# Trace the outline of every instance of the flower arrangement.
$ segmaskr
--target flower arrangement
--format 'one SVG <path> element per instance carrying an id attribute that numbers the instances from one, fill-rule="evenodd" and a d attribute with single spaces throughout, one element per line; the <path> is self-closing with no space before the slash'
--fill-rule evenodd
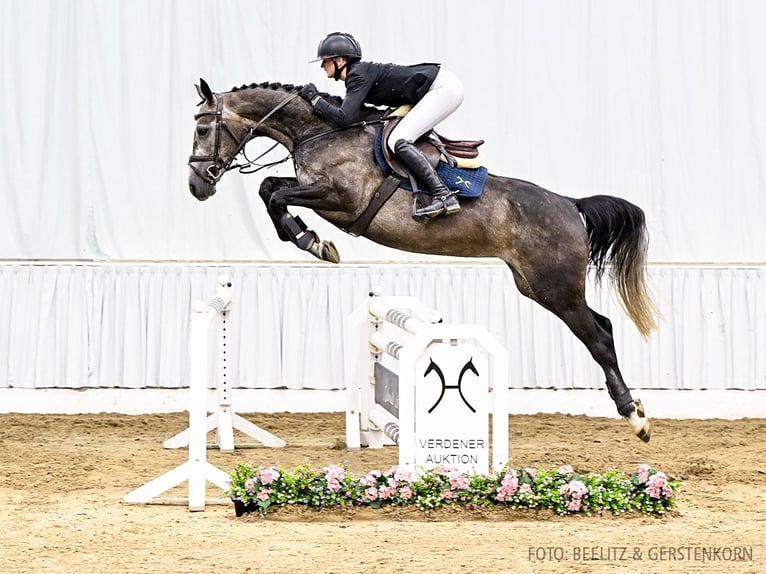
<path id="1" fill-rule="evenodd" d="M 559 515 L 600 513 L 606 511 L 616 514 L 636 512 L 646 515 L 661 515 L 667 510 L 675 508 L 681 483 L 642 463 L 630 476 L 611 469 L 604 473 L 580 475 L 569 464 L 550 469 L 506 467 L 492 474 L 465 474 L 456 469 L 440 468 L 423 469 L 416 474 L 395 466 L 384 473 L 375 469 L 355 478 L 344 466 L 331 465 L 316 471 L 303 464 L 292 472 L 240 462 L 230 474 L 227 496 L 234 500 L 237 517 L 246 512 L 257 512 L 264 516 L 272 506 L 301 505 L 314 508 L 347 509 L 356 507 L 413 506 L 425 512 L 449 505 L 469 509 L 496 507 L 519 509 L 549 510 Z"/>

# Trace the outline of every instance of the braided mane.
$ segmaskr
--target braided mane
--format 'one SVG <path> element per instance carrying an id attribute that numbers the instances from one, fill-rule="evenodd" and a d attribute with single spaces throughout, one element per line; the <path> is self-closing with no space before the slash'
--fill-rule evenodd
<path id="1" fill-rule="evenodd" d="M 284 84 L 277 82 L 267 82 L 246 84 L 238 87 L 233 87 L 229 92 L 235 92 L 259 88 L 282 91 L 293 93 L 301 90 L 303 85 Z M 343 103 L 343 98 L 323 92 L 319 92 L 321 96 L 335 105 L 339 106 Z M 381 109 L 370 105 L 364 105 L 365 116 L 372 116 L 379 117 L 381 113 Z"/>
<path id="2" fill-rule="evenodd" d="M 267 82 L 256 83 L 252 83 L 248 85 L 243 85 L 238 87 L 234 87 L 229 91 L 234 92 L 259 88 L 264 89 L 283 91 L 290 93 L 300 91 L 303 87 L 302 85 L 284 84 L 277 82 Z M 320 93 L 325 99 L 334 101 L 335 105 L 339 105 L 343 102 L 342 98 L 325 93 Z"/>

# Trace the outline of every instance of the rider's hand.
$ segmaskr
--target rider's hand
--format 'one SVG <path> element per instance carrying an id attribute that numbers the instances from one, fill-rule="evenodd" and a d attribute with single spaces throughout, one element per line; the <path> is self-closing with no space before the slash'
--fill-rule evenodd
<path id="1" fill-rule="evenodd" d="M 319 93 L 316 87 L 312 82 L 303 86 L 300 91 L 300 96 L 308 102 L 313 106 L 316 102 L 319 97 Z"/>

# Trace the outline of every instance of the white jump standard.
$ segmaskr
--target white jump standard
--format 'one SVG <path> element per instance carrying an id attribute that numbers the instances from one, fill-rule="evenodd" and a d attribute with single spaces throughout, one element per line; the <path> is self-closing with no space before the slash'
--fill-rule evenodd
<path id="1" fill-rule="evenodd" d="M 235 444 L 233 430 L 237 430 L 242 434 L 267 447 L 281 448 L 286 445 L 285 441 L 235 413 L 232 404 L 232 392 L 228 366 L 228 336 L 227 321 L 231 298 L 230 294 L 228 301 L 222 300 L 220 291 L 216 297 L 206 304 L 202 301 L 196 301 L 191 310 L 196 313 L 207 313 L 206 308 L 218 309 L 217 314 L 209 320 L 220 319 L 217 332 L 212 333 L 216 340 L 212 345 L 215 350 L 215 358 L 210 358 L 211 342 L 201 337 L 190 339 L 190 353 L 191 357 L 190 378 L 204 376 L 206 385 L 212 365 L 217 362 L 217 370 L 215 375 L 217 403 L 216 410 L 207 416 L 205 426 L 206 434 L 216 429 L 216 442 L 209 446 L 217 447 L 222 452 L 234 452 L 235 447 L 244 448 L 255 445 Z M 163 446 L 170 449 L 186 447 L 189 443 L 190 427 L 163 442 Z M 231 283 L 227 277 L 221 275 L 218 279 L 219 289 L 231 290 Z M 205 363 L 194 364 L 195 358 L 205 356 Z M 207 323 L 204 326 L 210 337 L 210 330 Z"/>
<path id="2" fill-rule="evenodd" d="M 507 351 L 481 326 L 444 324 L 439 316 L 413 297 L 378 297 L 371 294 L 369 303 L 356 310 L 348 319 L 348 330 L 354 338 L 348 348 L 345 370 L 347 394 L 346 439 L 348 448 L 358 448 L 363 445 L 378 449 L 387 443 L 399 446 L 399 465 L 410 470 L 438 467 L 457 468 L 465 472 L 486 472 L 506 465 L 508 457 L 508 418 L 507 403 L 508 367 Z M 489 416 L 492 411 L 492 444 L 490 444 Z"/>
<path id="3" fill-rule="evenodd" d="M 267 446 L 280 447 L 285 445 L 284 441 L 233 413 L 231 406 L 231 392 L 226 373 L 226 344 L 225 317 L 231 302 L 231 282 L 225 277 L 219 277 L 217 295 L 208 302 L 197 301 L 193 304 L 190 325 L 189 350 L 190 361 L 189 382 L 189 428 L 165 441 L 164 447 L 177 448 L 188 444 L 188 461 L 125 495 L 123 500 L 130 503 L 181 502 L 187 499 L 159 499 L 160 495 L 188 480 L 188 506 L 190 511 L 204 510 L 206 502 L 206 482 L 209 481 L 223 490 L 228 488 L 228 474 L 207 462 L 207 433 L 217 428 L 218 446 L 224 451 L 234 451 L 233 428 L 237 429 Z M 217 384 L 218 410 L 208 417 L 207 399 L 210 370 L 214 362 L 211 351 L 212 346 L 218 357 L 218 369 Z M 215 335 L 215 342 L 211 346 L 211 337 Z"/>

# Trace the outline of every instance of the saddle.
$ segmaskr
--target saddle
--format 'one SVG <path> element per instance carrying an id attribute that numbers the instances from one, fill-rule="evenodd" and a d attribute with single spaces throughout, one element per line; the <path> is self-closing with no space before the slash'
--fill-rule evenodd
<path id="1" fill-rule="evenodd" d="M 441 160 L 453 167 L 460 167 L 470 169 L 479 168 L 481 164 L 479 148 L 485 140 L 450 140 L 432 130 L 422 136 L 414 143 L 428 160 L 432 167 L 436 167 Z M 383 157 L 393 172 L 405 179 L 410 179 L 410 174 L 407 168 L 397 160 L 386 143 L 390 134 L 402 118 L 409 110 L 410 106 L 402 106 L 393 112 L 382 128 L 381 145 Z"/>
<path id="2" fill-rule="evenodd" d="M 455 140 L 446 139 L 432 130 L 419 138 L 415 144 L 446 184 L 455 190 L 471 191 L 470 197 L 476 197 L 480 195 L 487 177 L 487 169 L 483 167 L 478 148 L 485 141 Z M 376 134 L 374 152 L 376 161 L 386 176 L 364 211 L 344 230 L 354 236 L 363 235 L 379 210 L 400 186 L 416 192 L 414 200 L 420 195 L 414 178 L 406 167 L 397 160 L 386 144 L 391 132 L 401 119 L 409 110 L 410 106 L 402 106 L 387 116 L 384 125 Z M 464 170 L 471 170 L 476 176 L 464 177 Z M 445 180 L 443 170 L 450 171 L 450 181 Z M 405 183 L 409 180 L 410 187 Z"/>

